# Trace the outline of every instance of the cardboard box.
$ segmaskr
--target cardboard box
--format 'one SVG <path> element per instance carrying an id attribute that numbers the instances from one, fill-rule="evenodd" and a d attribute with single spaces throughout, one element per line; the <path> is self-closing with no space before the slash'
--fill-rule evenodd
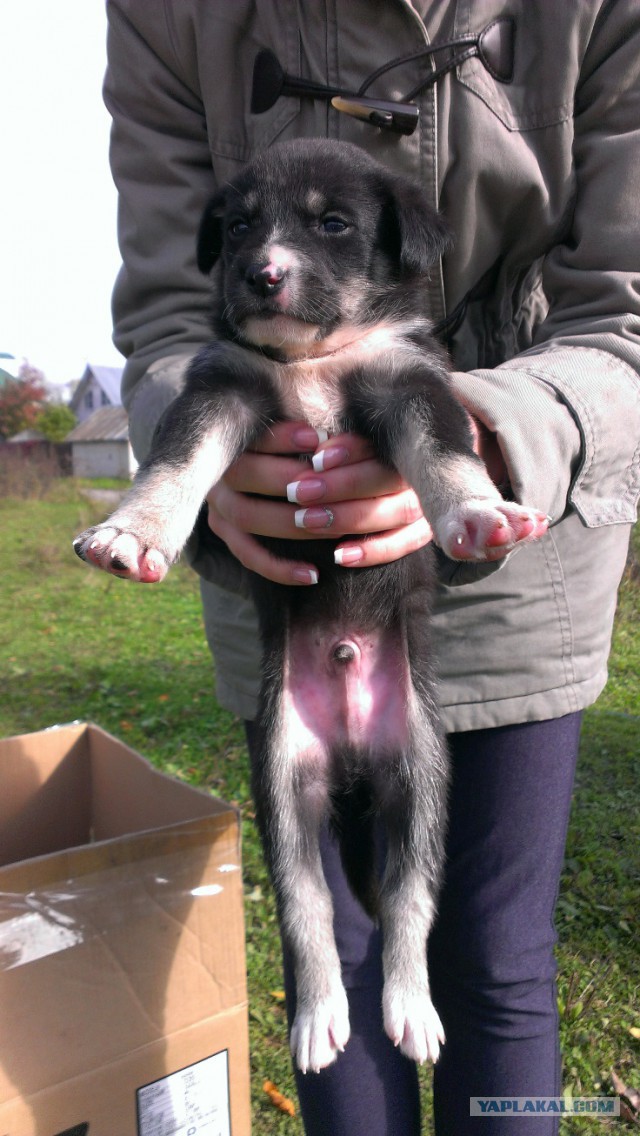
<path id="1" fill-rule="evenodd" d="M 94 725 L 73 725 L 0 741 L 0 1136 L 247 1136 L 250 1132 L 247 1006 L 238 817 L 230 806 L 156 771 L 146 760 Z"/>

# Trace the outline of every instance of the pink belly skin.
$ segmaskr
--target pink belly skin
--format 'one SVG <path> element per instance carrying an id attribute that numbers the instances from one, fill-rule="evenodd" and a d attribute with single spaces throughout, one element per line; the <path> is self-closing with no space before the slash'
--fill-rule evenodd
<path id="1" fill-rule="evenodd" d="M 284 669 L 283 712 L 290 757 L 325 757 L 336 748 L 352 747 L 358 751 L 396 752 L 408 743 L 409 671 L 398 631 L 376 629 L 362 633 L 350 626 L 332 624 L 326 627 L 293 629 L 289 637 Z"/>

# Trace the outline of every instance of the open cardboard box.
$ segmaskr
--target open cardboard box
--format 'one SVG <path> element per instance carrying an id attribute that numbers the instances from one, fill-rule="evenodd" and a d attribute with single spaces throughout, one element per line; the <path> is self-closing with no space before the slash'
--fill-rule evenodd
<path id="1" fill-rule="evenodd" d="M 0 742 L 0 1136 L 248 1136 L 250 1128 L 247 1008 L 238 814 L 227 804 L 158 772 L 138 754 L 94 725 L 62 726 Z"/>

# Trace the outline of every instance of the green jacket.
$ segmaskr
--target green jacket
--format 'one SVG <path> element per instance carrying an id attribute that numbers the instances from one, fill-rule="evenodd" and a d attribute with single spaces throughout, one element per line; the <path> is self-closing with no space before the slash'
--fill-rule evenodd
<path id="1" fill-rule="evenodd" d="M 461 730 L 559 716 L 591 703 L 604 686 L 613 613 L 640 484 L 640 4 L 635 0 L 582 0 L 579 5 L 540 0 L 415 0 L 307 0 L 109 0 L 109 64 L 104 93 L 113 119 L 112 168 L 120 193 L 119 233 L 124 264 L 114 292 L 115 342 L 128 359 L 122 388 L 136 454 L 145 454 L 156 421 L 179 389 L 188 357 L 210 338 L 210 290 L 195 266 L 195 236 L 202 207 L 216 185 L 235 174 L 256 149 L 293 136 L 327 136 L 353 141 L 394 167 L 415 174 L 454 228 L 455 244 L 432 283 L 429 314 L 438 322 L 467 299 L 465 315 L 452 341 L 455 389 L 465 405 L 498 435 L 516 498 L 551 514 L 555 523 L 546 538 L 511 555 L 496 572 L 451 570 L 439 591 L 434 624 L 446 728 Z M 250 113 L 253 61 L 261 47 L 273 50 L 287 73 L 353 91 L 378 67 L 432 43 L 481 30 L 506 11 L 515 21 L 512 81 L 497 80 L 476 56 L 465 60 L 419 96 L 420 126 L 410 138 L 380 131 L 315 100 L 280 97 L 266 114 Z M 233 584 L 192 549 L 202 576 L 207 630 L 218 664 L 218 697 L 243 717 L 254 715 L 257 675 L 257 638 L 250 605 L 213 583 Z M 425 77 L 433 63 L 424 57 L 387 72 L 367 92 L 381 98 L 402 98 Z"/>

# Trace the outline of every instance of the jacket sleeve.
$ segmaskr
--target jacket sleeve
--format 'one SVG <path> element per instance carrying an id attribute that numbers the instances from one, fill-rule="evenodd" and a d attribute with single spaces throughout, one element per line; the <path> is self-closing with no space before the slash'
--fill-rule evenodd
<path id="1" fill-rule="evenodd" d="M 114 341 L 127 359 L 121 394 L 129 416 L 130 440 L 139 461 L 146 456 L 159 418 L 181 390 L 188 365 L 196 351 L 211 339 L 211 285 L 196 267 L 196 236 L 204 206 L 216 188 L 201 97 L 182 72 L 197 74 L 194 43 L 190 60 L 183 42 L 180 63 L 174 53 L 171 29 L 165 24 L 165 7 L 133 0 L 108 0 L 108 65 L 104 89 L 105 103 L 112 116 L 111 169 L 119 192 L 118 233 L 123 262 L 113 293 Z M 188 543 L 185 554 L 199 574 L 233 591 L 244 591 L 245 579 L 234 559 L 201 517 Z"/>
<path id="2" fill-rule="evenodd" d="M 547 511 L 557 521 L 571 505 L 587 527 L 634 521 L 640 486 L 640 99 L 640 10 L 635 0 L 603 4 L 584 58 L 575 103 L 574 133 L 575 207 L 567 236 L 544 258 L 543 285 L 550 307 L 530 349 L 497 368 L 454 374 L 454 387 L 465 406 L 498 435 L 516 499 Z"/>
<path id="3" fill-rule="evenodd" d="M 211 291 L 209 282 L 198 272 L 195 253 L 195 237 L 204 205 L 215 188 L 204 111 L 198 90 L 194 90 L 174 52 L 163 5 L 142 5 L 131 0 L 108 0 L 108 64 L 104 90 L 105 103 L 112 116 L 111 165 L 119 195 L 118 234 L 123 262 L 113 293 L 114 343 L 127 358 L 121 395 L 129 414 L 131 442 L 139 460 L 146 454 L 158 418 L 180 390 L 188 359 L 210 338 Z M 198 74 L 195 62 L 189 74 Z"/>

